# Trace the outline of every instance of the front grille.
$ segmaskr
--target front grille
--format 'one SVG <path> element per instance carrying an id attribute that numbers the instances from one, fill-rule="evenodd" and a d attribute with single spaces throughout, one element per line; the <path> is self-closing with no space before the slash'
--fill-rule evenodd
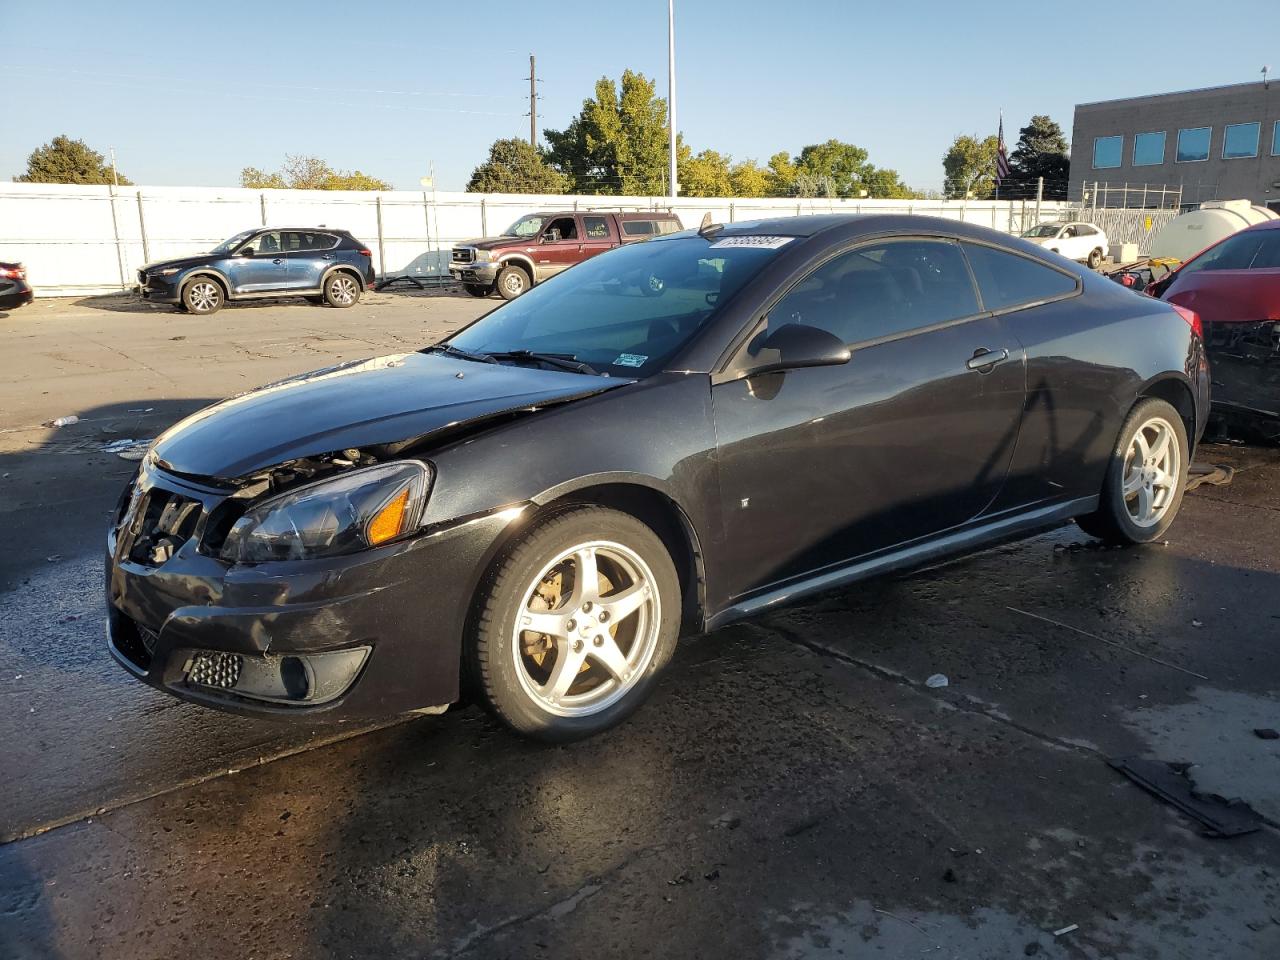
<path id="1" fill-rule="evenodd" d="M 111 640 L 117 651 L 138 668 L 145 671 L 150 667 L 158 637 L 154 632 L 142 627 L 126 615 L 113 610 L 110 615 L 112 619 Z"/>
<path id="2" fill-rule="evenodd" d="M 458 263 L 471 263 L 474 259 L 475 251 L 469 248 L 454 248 L 452 251 L 452 261 Z"/>
<path id="3" fill-rule="evenodd" d="M 131 505 L 126 519 L 127 528 L 124 532 L 127 556 L 134 562 L 152 566 L 162 565 L 192 537 L 203 509 L 199 501 L 156 487 L 141 494 L 136 505 Z"/>

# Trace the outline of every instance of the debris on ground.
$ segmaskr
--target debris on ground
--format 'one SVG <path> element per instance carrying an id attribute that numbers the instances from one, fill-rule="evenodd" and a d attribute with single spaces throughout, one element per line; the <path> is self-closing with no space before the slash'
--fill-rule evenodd
<path id="1" fill-rule="evenodd" d="M 1235 468 L 1231 466 L 1193 462 L 1188 468 L 1188 478 L 1185 488 L 1188 492 L 1204 484 L 1222 486 L 1229 485 L 1233 480 Z"/>
<path id="2" fill-rule="evenodd" d="M 690 876 L 687 872 L 667 881 L 668 885 L 673 886 L 680 886 L 693 882 Z"/>
<path id="3" fill-rule="evenodd" d="M 80 418 L 76 415 L 68 415 L 45 422 L 42 426 L 58 428 L 73 425 L 79 422 Z"/>
<path id="4" fill-rule="evenodd" d="M 1183 763 L 1167 763 L 1134 757 L 1109 759 L 1108 764 L 1148 791 L 1164 800 L 1206 827 L 1204 834 L 1210 837 L 1234 837 L 1259 830 L 1263 819 L 1242 800 L 1202 795 L 1196 792 L 1187 774 L 1191 764 Z"/>
<path id="5" fill-rule="evenodd" d="M 928 688 L 936 689 L 949 686 L 949 680 L 947 676 L 939 673 L 931 676 L 926 679 L 925 683 Z"/>
<path id="6" fill-rule="evenodd" d="M 122 438 L 103 445 L 102 450 L 107 453 L 113 453 L 122 459 L 133 461 L 141 460 L 146 454 L 155 439 L 144 439 Z"/>
<path id="7" fill-rule="evenodd" d="M 1266 740 L 1275 740 L 1280 739 L 1280 732 L 1274 729 L 1268 728 L 1255 728 L 1253 732 L 1258 738 Z"/>
<path id="8" fill-rule="evenodd" d="M 1078 924 L 1071 924 L 1067 926 L 1054 931 L 1052 936 L 1059 937 L 1075 931 L 1079 929 Z"/>

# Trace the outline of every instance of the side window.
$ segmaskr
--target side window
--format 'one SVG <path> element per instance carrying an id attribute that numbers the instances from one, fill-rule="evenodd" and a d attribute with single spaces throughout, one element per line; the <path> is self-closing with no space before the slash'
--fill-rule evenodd
<path id="1" fill-rule="evenodd" d="M 985 308 L 993 311 L 1058 297 L 1071 293 L 1077 288 L 1077 279 L 1029 258 L 977 244 L 965 243 L 964 247 L 981 291 Z"/>
<path id="2" fill-rule="evenodd" d="M 825 329 L 849 344 L 885 337 L 977 314 L 979 307 L 967 266 L 957 244 L 938 240 L 904 240 L 862 247 L 832 259 L 795 285 L 770 311 L 767 327 L 771 330 L 788 323 L 804 323 Z"/>
<path id="3" fill-rule="evenodd" d="M 649 236 L 654 234 L 654 222 L 647 220 L 626 220 L 622 225 L 624 234 L 631 236 Z"/>
<path id="4" fill-rule="evenodd" d="M 1076 236 L 1083 237 L 1096 235 L 1097 231 L 1092 226 L 1084 224 L 1076 226 Z"/>
<path id="5" fill-rule="evenodd" d="M 547 227 L 543 235 L 544 239 L 549 242 L 572 240 L 577 240 L 577 229 L 574 217 L 561 217 L 553 220 Z"/>
<path id="6" fill-rule="evenodd" d="M 255 254 L 262 255 L 279 253 L 282 249 L 280 232 L 272 231 L 257 235 L 240 249 L 251 249 Z"/>
<path id="7" fill-rule="evenodd" d="M 609 226 L 607 218 L 598 216 L 584 216 L 583 221 L 585 234 L 588 239 L 599 240 L 608 239 L 610 232 Z"/>

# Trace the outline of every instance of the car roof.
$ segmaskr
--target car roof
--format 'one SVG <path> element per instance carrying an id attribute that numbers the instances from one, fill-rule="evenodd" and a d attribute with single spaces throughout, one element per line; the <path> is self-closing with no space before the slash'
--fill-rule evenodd
<path id="1" fill-rule="evenodd" d="M 1253 231 L 1259 230 L 1280 229 L 1280 219 L 1266 220 L 1259 223 L 1253 224 L 1245 229 Z"/>
<path id="2" fill-rule="evenodd" d="M 350 235 L 349 231 L 345 229 L 314 225 L 305 226 L 291 225 L 272 225 L 263 227 L 255 228 L 253 232 L 258 233 L 277 231 L 322 232 L 336 234 Z"/>

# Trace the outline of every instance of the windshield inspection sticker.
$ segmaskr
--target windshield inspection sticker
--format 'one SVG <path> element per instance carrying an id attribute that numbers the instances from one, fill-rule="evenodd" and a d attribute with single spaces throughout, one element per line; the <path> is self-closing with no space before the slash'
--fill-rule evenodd
<path id="1" fill-rule="evenodd" d="M 611 364 L 615 366 L 631 367 L 636 368 L 643 366 L 648 359 L 648 355 L 620 354 Z"/>
<path id="2" fill-rule="evenodd" d="M 789 236 L 743 235 L 722 238 L 710 244 L 710 248 L 724 248 L 741 247 L 771 249 L 777 249 L 792 241 L 794 238 Z"/>

